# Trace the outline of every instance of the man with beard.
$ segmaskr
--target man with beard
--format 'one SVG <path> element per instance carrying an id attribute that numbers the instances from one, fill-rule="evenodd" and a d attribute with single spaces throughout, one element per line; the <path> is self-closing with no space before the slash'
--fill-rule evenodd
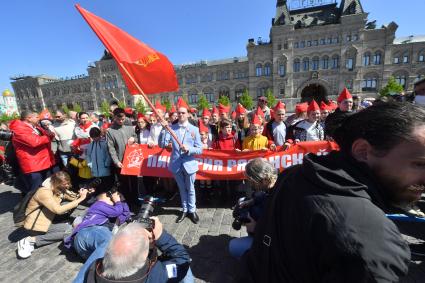
<path id="1" fill-rule="evenodd" d="M 334 135 L 341 150 L 325 156 L 307 155 L 301 165 L 294 166 L 284 171 L 279 177 L 272 196 L 265 212 L 257 225 L 253 244 L 245 259 L 246 266 L 240 282 L 397 282 L 407 274 L 410 257 L 410 251 L 394 223 L 386 217 L 385 213 L 402 213 L 408 205 L 419 200 L 424 191 L 425 177 L 425 109 L 419 106 L 407 103 L 381 103 L 368 108 L 348 117 Z"/>

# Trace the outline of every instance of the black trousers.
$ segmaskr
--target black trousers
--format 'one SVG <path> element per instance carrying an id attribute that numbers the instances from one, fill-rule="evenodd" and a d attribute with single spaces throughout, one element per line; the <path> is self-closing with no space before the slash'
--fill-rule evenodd
<path id="1" fill-rule="evenodd" d="M 124 197 L 127 203 L 129 204 L 130 208 L 133 212 L 138 209 L 139 205 L 140 205 L 138 187 L 138 183 L 137 176 L 124 175 L 120 174 L 121 170 L 120 168 L 115 168 L 115 171 L 116 177 L 119 183 L 118 189 L 119 191 Z"/>

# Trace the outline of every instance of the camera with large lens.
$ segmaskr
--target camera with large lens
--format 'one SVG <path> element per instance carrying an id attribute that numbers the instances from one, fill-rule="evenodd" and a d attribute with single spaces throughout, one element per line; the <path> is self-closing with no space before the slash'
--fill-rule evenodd
<path id="1" fill-rule="evenodd" d="M 102 184 L 102 179 L 100 178 L 94 178 L 93 180 L 86 184 L 81 187 L 84 189 L 95 189 Z"/>
<path id="2" fill-rule="evenodd" d="M 0 140 L 3 141 L 11 141 L 13 134 L 13 132 L 12 131 L 4 130 L 0 130 Z"/>
<path id="3" fill-rule="evenodd" d="M 232 224 L 232 228 L 236 230 L 240 230 L 243 224 L 250 223 L 249 214 L 250 209 L 253 204 L 253 203 L 252 199 L 244 197 L 239 199 L 237 203 L 233 208 L 233 216 L 234 220 Z"/>
<path id="4" fill-rule="evenodd" d="M 149 218 L 152 216 L 154 209 L 155 204 L 154 197 L 151 196 L 144 199 L 140 209 L 140 211 L 132 220 L 133 222 L 137 222 L 142 224 L 146 230 L 150 231 L 154 231 L 153 230 L 155 226 L 155 221 Z"/>

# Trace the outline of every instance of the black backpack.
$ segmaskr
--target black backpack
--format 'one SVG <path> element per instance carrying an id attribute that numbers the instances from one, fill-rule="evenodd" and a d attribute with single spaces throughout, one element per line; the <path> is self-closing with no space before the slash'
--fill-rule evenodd
<path id="1" fill-rule="evenodd" d="M 15 226 L 23 226 L 23 223 L 26 217 L 38 209 L 40 209 L 40 211 L 38 214 L 38 216 L 41 212 L 41 208 L 40 206 L 35 209 L 27 214 L 25 214 L 26 210 L 27 207 L 29 202 L 36 192 L 37 192 L 38 188 L 30 191 L 26 194 L 14 208 L 13 211 L 13 220 L 15 224 Z"/>

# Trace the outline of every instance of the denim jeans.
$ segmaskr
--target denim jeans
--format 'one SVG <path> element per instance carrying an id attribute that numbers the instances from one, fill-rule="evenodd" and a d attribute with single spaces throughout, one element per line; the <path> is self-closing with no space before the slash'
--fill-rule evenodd
<path id="1" fill-rule="evenodd" d="M 240 258 L 244 255 L 244 253 L 250 249 L 253 241 L 253 237 L 249 236 L 238 238 L 232 239 L 229 243 L 229 251 L 232 256 L 239 259 Z"/>
<path id="2" fill-rule="evenodd" d="M 85 273 L 88 270 L 92 263 L 98 259 L 103 257 L 107 246 L 112 236 L 111 231 L 107 227 L 101 226 L 91 226 L 81 230 L 75 235 L 74 240 L 74 248 L 81 257 L 86 260 L 73 282 L 76 283 L 84 282 Z"/>
<path id="3" fill-rule="evenodd" d="M 181 283 L 192 283 L 194 282 L 194 278 L 191 270 L 190 267 L 187 272 L 185 277 L 179 282 Z"/>
<path id="4" fill-rule="evenodd" d="M 183 167 L 180 171 L 174 174 L 175 179 L 179 189 L 181 200 L 183 212 L 188 212 L 192 213 L 196 211 L 196 198 L 194 185 L 196 177 L 196 173 L 190 174 L 186 173 Z"/>

